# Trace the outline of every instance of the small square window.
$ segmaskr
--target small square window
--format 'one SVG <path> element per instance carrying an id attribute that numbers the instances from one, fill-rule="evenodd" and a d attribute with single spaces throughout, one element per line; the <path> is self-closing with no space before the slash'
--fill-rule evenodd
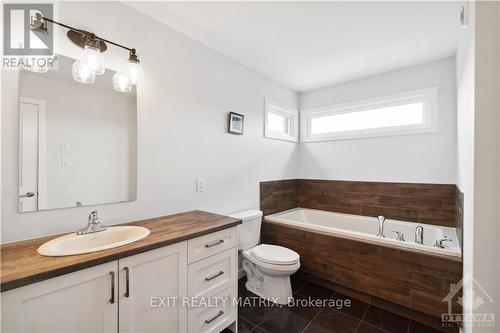
<path id="1" fill-rule="evenodd" d="M 264 121 L 265 125 L 265 137 L 270 138 L 288 141 L 297 142 L 298 140 L 298 110 L 291 108 L 269 100 L 266 100 L 265 113 L 265 117 Z"/>

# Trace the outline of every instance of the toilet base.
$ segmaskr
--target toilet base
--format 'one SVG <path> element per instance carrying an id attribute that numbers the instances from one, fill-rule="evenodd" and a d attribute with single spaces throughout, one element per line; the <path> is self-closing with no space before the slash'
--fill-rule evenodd
<path id="1" fill-rule="evenodd" d="M 247 276 L 247 281 L 245 285 L 246 289 L 260 297 L 269 300 L 278 304 L 286 305 L 293 300 L 292 290 L 290 280 L 290 275 L 296 272 L 297 269 L 287 272 L 280 271 L 279 272 L 260 267 L 247 259 L 243 259 L 242 266 Z"/>

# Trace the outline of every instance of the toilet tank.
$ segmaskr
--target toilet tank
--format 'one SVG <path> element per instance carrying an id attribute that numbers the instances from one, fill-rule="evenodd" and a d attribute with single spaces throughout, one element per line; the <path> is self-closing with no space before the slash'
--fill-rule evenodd
<path id="1" fill-rule="evenodd" d="M 248 210 L 228 215 L 234 218 L 241 219 L 243 224 L 238 225 L 238 250 L 246 250 L 251 248 L 257 245 L 260 241 L 260 233 L 262 217 L 263 213 L 259 210 Z"/>

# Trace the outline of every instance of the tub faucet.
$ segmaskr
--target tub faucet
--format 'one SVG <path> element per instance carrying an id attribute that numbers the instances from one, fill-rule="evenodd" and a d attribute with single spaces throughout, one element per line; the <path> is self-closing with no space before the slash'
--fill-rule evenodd
<path id="1" fill-rule="evenodd" d="M 379 224 L 379 231 L 377 235 L 377 237 L 381 238 L 385 238 L 384 231 L 384 227 L 385 217 L 383 216 L 379 216 L 377 217 Z"/>
<path id="2" fill-rule="evenodd" d="M 97 232 L 104 231 L 108 228 L 107 227 L 98 216 L 98 212 L 99 211 L 95 210 L 89 214 L 88 221 L 88 225 L 83 229 L 79 231 L 77 231 L 77 235 L 84 235 Z"/>
<path id="3" fill-rule="evenodd" d="M 422 245 L 423 243 L 424 236 L 423 234 L 424 230 L 422 226 L 417 226 L 415 232 L 415 243 Z"/>
<path id="4" fill-rule="evenodd" d="M 440 248 L 443 249 L 445 248 L 442 243 L 445 241 L 452 241 L 452 239 L 446 238 L 446 235 L 445 238 L 440 239 L 435 241 L 434 247 Z"/>
<path id="5" fill-rule="evenodd" d="M 405 242 L 403 241 L 405 241 L 404 234 L 402 232 L 396 231 L 391 231 L 396 234 L 396 240 L 401 241 Z"/>

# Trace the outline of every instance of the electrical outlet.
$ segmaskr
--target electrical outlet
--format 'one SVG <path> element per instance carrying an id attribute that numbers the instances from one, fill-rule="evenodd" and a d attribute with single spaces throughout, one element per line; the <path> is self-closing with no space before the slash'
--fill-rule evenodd
<path id="1" fill-rule="evenodd" d="M 197 178 L 196 185 L 196 191 L 199 192 L 204 192 L 205 188 L 205 179 L 203 178 Z"/>

